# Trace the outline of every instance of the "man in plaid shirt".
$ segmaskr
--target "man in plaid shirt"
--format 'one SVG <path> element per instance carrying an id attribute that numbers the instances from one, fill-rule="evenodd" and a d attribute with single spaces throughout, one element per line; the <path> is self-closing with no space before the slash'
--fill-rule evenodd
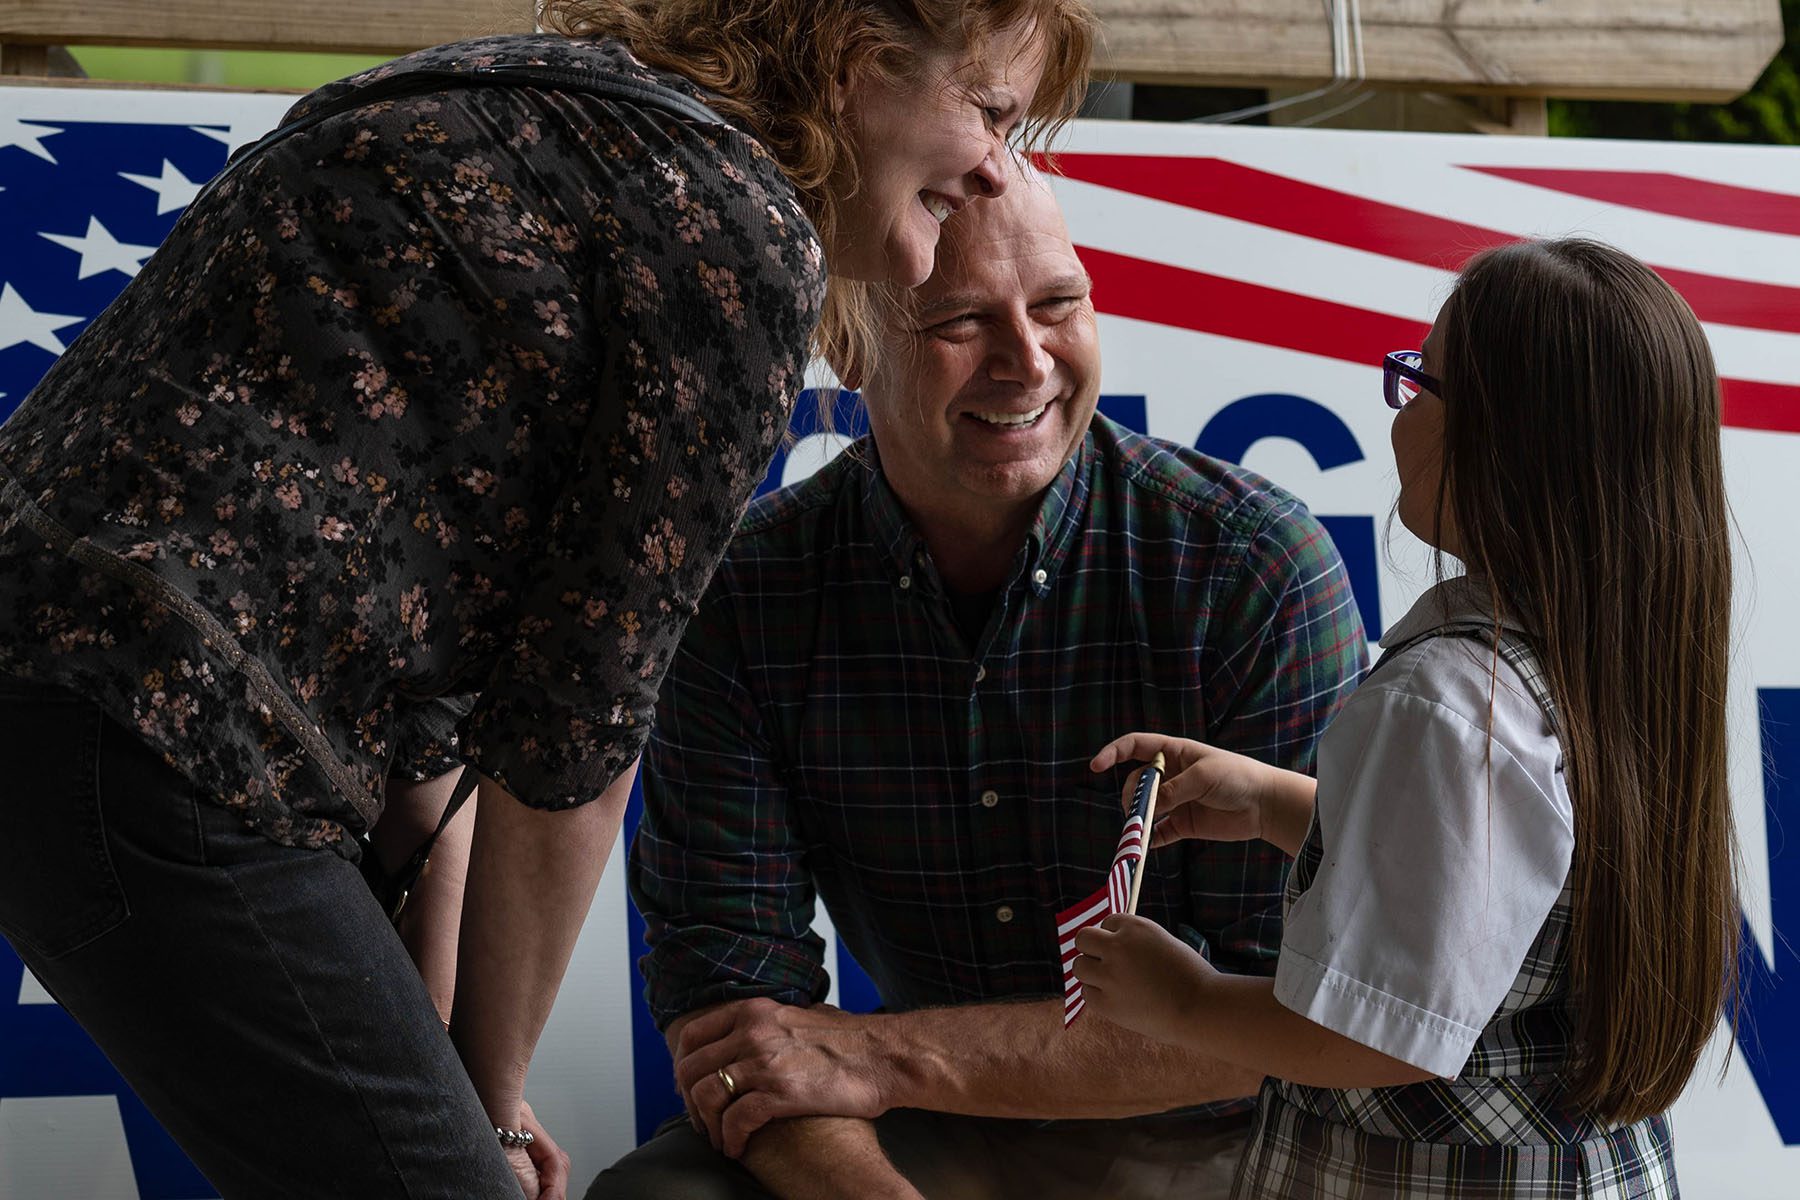
<path id="1" fill-rule="evenodd" d="M 862 382 L 873 436 L 802 483 L 758 502 L 747 515 L 669 670 L 645 760 L 645 810 L 629 868 L 633 894 L 649 925 L 644 969 L 653 1014 L 669 1036 L 690 1113 L 595 1181 L 593 1196 L 816 1197 L 1224 1195 L 1260 1079 L 1092 1020 L 1064 1032 L 1054 913 L 1100 885 L 1121 831 L 1124 770 L 1092 775 L 1088 759 L 1113 736 L 1138 728 L 1192 736 L 1293 769 L 1312 768 L 1315 741 L 1366 665 L 1365 638 L 1346 574 L 1325 532 L 1298 501 L 1256 476 L 1173 444 L 1133 434 L 1096 414 L 1100 356 L 1088 281 L 1047 187 L 1022 179 L 1001 198 L 971 206 L 946 226 L 937 275 L 915 294 L 885 306 L 881 360 Z M 1227 971 L 1272 973 L 1286 860 L 1268 844 L 1186 842 L 1150 856 L 1139 910 L 1190 940 Z M 811 931 L 817 897 L 879 989 L 885 1012 L 853 1016 L 828 1007 L 822 941 Z"/>

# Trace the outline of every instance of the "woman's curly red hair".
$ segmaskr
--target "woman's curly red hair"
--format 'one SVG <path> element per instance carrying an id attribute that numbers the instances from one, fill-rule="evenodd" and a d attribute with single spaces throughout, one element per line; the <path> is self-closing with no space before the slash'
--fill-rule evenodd
<path id="1" fill-rule="evenodd" d="M 903 80 L 922 69 L 924 56 L 937 51 L 978 51 L 995 33 L 1021 25 L 1032 28 L 1045 51 L 1044 75 L 1014 138 L 1022 151 L 1040 147 L 1078 110 L 1086 85 L 1098 25 L 1086 0 L 543 0 L 540 19 L 545 27 L 567 35 L 617 37 L 648 65 L 675 72 L 715 94 L 714 108 L 754 130 L 794 184 L 826 247 L 833 246 L 843 203 L 855 193 L 860 171 L 833 95 L 840 77 Z M 815 345 L 833 363 L 864 361 L 873 344 L 868 287 L 833 279 Z"/>

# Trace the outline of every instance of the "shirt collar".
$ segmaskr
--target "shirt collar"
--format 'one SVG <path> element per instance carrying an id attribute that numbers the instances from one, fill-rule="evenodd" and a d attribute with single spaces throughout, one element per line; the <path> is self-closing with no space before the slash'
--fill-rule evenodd
<path id="1" fill-rule="evenodd" d="M 875 545 L 885 551 L 897 576 L 910 572 L 923 543 L 891 489 L 880 466 L 880 459 L 873 437 L 864 437 L 844 452 L 848 454 L 860 454 L 866 465 L 864 488 L 864 509 Z"/>
<path id="2" fill-rule="evenodd" d="M 1090 467 L 1094 452 L 1089 432 L 1046 490 L 1027 535 L 1022 564 L 1034 593 L 1042 595 L 1048 591 L 1075 538 L 1088 498 Z M 864 493 L 865 510 L 875 544 L 885 550 L 897 575 L 908 577 L 925 546 L 884 476 L 873 437 L 864 439 L 847 453 L 861 451 L 868 465 Z"/>
<path id="3" fill-rule="evenodd" d="M 1387 629 L 1382 639 L 1383 646 L 1395 646 L 1446 625 L 1471 622 L 1492 623 L 1495 619 L 1491 589 L 1481 580 L 1464 575 L 1443 580 L 1425 591 L 1402 618 Z M 1498 622 L 1504 630 L 1528 635 L 1531 631 L 1515 616 L 1503 613 Z"/>
<path id="4" fill-rule="evenodd" d="M 1084 516 L 1088 496 L 1091 464 L 1094 453 L 1091 432 L 1088 432 L 1046 491 L 1027 538 L 1028 557 L 1034 560 L 1033 587 L 1039 596 L 1047 592 L 1068 552 Z"/>

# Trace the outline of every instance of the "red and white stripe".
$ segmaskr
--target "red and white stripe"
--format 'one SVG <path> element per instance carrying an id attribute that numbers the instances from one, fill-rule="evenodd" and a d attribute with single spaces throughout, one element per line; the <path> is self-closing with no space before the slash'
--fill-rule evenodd
<path id="1" fill-rule="evenodd" d="M 1132 881 L 1143 860 L 1145 849 L 1145 832 L 1143 816 L 1134 813 L 1125 824 L 1105 886 L 1057 915 L 1065 1006 L 1064 1026 L 1072 1024 L 1085 1006 L 1081 985 L 1073 973 L 1073 964 L 1076 957 L 1075 938 L 1080 930 L 1102 923 L 1108 916 L 1129 911 Z"/>
<path id="2" fill-rule="evenodd" d="M 1455 271 L 1475 252 L 1525 237 L 1575 232 L 1599 236 L 1643 257 L 1690 302 L 1711 339 L 1723 381 L 1725 426 L 1772 432 L 1800 431 L 1800 193 L 1740 148 L 1684 147 L 1683 174 L 1655 168 L 1639 147 L 1584 143 L 1578 160 L 1547 143 L 1492 147 L 1475 139 L 1410 139 L 1376 155 L 1363 142 L 1315 135 L 1247 140 L 1234 130 L 1138 131 L 1079 122 L 1059 154 L 1057 188 L 1102 314 L 1374 368 L 1386 350 L 1419 342 Z"/>

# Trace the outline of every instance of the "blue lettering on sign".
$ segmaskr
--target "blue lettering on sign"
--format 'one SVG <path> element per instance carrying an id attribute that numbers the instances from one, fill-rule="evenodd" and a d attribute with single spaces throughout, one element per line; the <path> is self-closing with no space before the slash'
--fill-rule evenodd
<path id="1" fill-rule="evenodd" d="M 1098 400 L 1098 411 L 1112 421 L 1140 435 L 1148 435 L 1147 398 L 1142 395 L 1101 395 Z"/>
<path id="2" fill-rule="evenodd" d="M 1800 830 L 1800 786 L 1788 787 L 1789 781 L 1800 781 L 1800 689 L 1761 689 L 1758 694 L 1771 901 L 1774 931 L 1772 959 L 1765 959 L 1746 921 L 1743 926 L 1740 965 L 1742 1004 L 1736 1039 L 1785 1146 L 1800 1145 L 1800 1019 L 1800 952 L 1782 931 L 1800 930 L 1800 847 L 1787 848 L 1784 832 L 1788 825 Z"/>
<path id="3" fill-rule="evenodd" d="M 142 1200 L 186 1200 L 215 1194 L 209 1185 L 80 1027 L 60 1006 L 49 1004 L 17 1004 L 24 968 L 5 941 L 0 941 L 0 1098 L 36 1097 L 117 1096 L 124 1134 Z"/>
<path id="4" fill-rule="evenodd" d="M 1202 428 L 1195 447 L 1204 454 L 1240 465 L 1253 445 L 1269 437 L 1294 441 L 1306 449 L 1322 472 L 1363 460 L 1364 456 L 1352 431 L 1336 413 L 1320 403 L 1291 394 L 1270 393 L 1247 396 L 1224 407 Z M 1379 601 L 1379 581 L 1375 523 L 1372 516 L 1319 515 L 1318 519 L 1336 546 L 1345 565 L 1369 641 L 1379 642 L 1383 632 Z"/>
<path id="5" fill-rule="evenodd" d="M 833 394 L 828 426 L 822 400 L 827 390 L 808 388 L 799 393 L 790 421 L 789 438 L 777 448 L 763 479 L 754 494 L 760 496 L 777 490 L 781 485 L 790 451 L 798 441 L 818 433 L 831 432 L 853 440 L 864 436 L 868 431 L 867 415 L 860 402 L 860 393 L 839 388 L 830 389 Z"/>

